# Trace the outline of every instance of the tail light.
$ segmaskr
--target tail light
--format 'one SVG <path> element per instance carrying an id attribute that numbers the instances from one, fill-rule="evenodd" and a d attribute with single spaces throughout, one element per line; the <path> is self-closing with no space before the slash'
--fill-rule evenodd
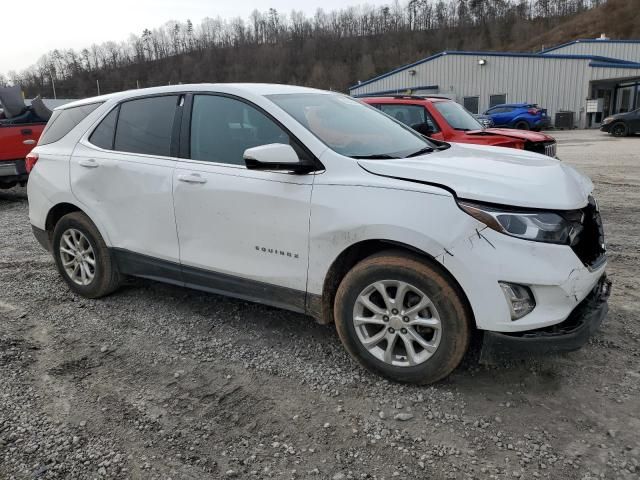
<path id="1" fill-rule="evenodd" d="M 25 161 L 25 166 L 27 173 L 30 173 L 34 167 L 40 156 L 36 153 L 30 153 L 26 156 Z"/>
<path id="2" fill-rule="evenodd" d="M 534 108 L 530 108 L 532 109 L 528 109 L 528 113 L 532 115 L 537 115 L 540 111 L 541 110 Z"/>

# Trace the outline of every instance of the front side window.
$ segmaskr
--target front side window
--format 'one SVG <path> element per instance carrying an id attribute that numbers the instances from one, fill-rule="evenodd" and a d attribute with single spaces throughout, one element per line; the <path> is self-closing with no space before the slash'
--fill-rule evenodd
<path id="1" fill-rule="evenodd" d="M 114 150 L 125 152 L 162 156 L 171 156 L 171 139 L 176 107 L 179 96 L 173 95 L 137 99 L 121 103 L 115 135 Z"/>
<path id="2" fill-rule="evenodd" d="M 382 104 L 379 106 L 380 110 L 407 125 L 413 127 L 425 124 L 429 126 L 431 130 L 437 130 L 435 124 L 422 105 L 404 105 Z"/>
<path id="3" fill-rule="evenodd" d="M 400 158 L 433 145 L 409 128 L 357 100 L 338 94 L 305 93 L 301 94 L 275 94 L 267 97 L 284 110 L 331 149 L 342 155 L 357 158 Z"/>
<path id="4" fill-rule="evenodd" d="M 483 128 L 476 118 L 472 115 L 459 104 L 452 101 L 440 101 L 438 102 L 434 102 L 435 107 L 451 127 L 457 130 L 467 131 L 468 130 L 477 130 Z"/>
<path id="5" fill-rule="evenodd" d="M 39 145 L 44 145 L 54 143 L 58 141 L 68 134 L 72 130 L 91 113 L 102 104 L 101 102 L 74 107 L 59 110 L 55 110 L 39 140 Z"/>
<path id="6" fill-rule="evenodd" d="M 258 146 L 276 143 L 290 144 L 301 155 L 297 146 L 291 139 L 288 133 L 271 119 L 251 105 L 236 99 L 222 96 L 208 95 L 195 95 L 193 101 L 190 142 L 190 159 L 237 165 L 244 165 L 244 153 L 246 149 Z"/>

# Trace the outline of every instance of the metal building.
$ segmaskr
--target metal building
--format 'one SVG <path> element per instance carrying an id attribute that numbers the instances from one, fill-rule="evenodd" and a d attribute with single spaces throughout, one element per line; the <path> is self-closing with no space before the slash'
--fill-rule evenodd
<path id="1" fill-rule="evenodd" d="M 468 51 L 445 51 L 352 86 L 349 90 L 351 95 L 357 96 L 412 93 L 444 95 L 462 104 L 473 113 L 482 113 L 492 106 L 503 103 L 534 103 L 546 109 L 553 120 L 557 112 L 565 111 L 574 112 L 574 126 L 581 128 L 598 127 L 601 120 L 611 114 L 640 108 L 640 40 L 579 40 L 544 50 L 539 53 L 515 53 Z"/>

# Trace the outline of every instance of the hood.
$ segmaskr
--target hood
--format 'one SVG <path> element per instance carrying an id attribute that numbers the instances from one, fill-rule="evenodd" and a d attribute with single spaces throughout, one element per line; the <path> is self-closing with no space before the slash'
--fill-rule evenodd
<path id="1" fill-rule="evenodd" d="M 464 132 L 469 135 L 477 135 L 481 136 L 494 135 L 507 137 L 524 141 L 537 142 L 545 142 L 554 141 L 556 140 L 552 137 L 543 133 L 533 131 L 501 128 L 488 128 L 483 130 L 476 130 Z"/>
<path id="2" fill-rule="evenodd" d="M 629 112 L 624 112 L 611 115 L 608 117 L 615 119 L 625 118 L 630 116 L 636 113 L 636 112 L 637 111 L 633 110 Z"/>
<path id="3" fill-rule="evenodd" d="M 412 158 L 387 160 L 358 160 L 359 165 L 371 174 L 442 186 L 454 192 L 460 198 L 511 206 L 531 208 L 559 210 L 571 210 L 584 207 L 593 188 L 591 180 L 571 167 L 555 159 L 534 153 L 520 150 L 464 144 L 452 144 L 449 149 Z"/>

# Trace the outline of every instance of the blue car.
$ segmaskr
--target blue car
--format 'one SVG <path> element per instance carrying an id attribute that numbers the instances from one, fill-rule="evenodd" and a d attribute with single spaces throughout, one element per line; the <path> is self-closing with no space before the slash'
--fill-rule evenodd
<path id="1" fill-rule="evenodd" d="M 540 108 L 536 104 L 522 103 L 516 104 L 502 104 L 494 106 L 485 112 L 486 115 L 491 117 L 496 127 L 503 127 L 537 131 L 549 127 L 550 123 L 550 119 L 547 114 L 547 110 Z"/>

